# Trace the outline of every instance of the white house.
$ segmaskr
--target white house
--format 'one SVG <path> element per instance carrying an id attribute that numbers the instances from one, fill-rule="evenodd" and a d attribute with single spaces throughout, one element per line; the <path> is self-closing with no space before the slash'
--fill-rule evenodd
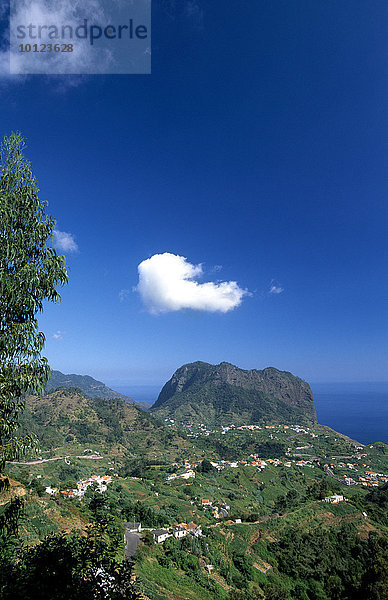
<path id="1" fill-rule="evenodd" d="M 338 495 L 337 494 L 327 497 L 325 497 L 324 500 L 327 503 L 338 503 L 344 501 L 345 499 L 343 495 Z"/>
<path id="2" fill-rule="evenodd" d="M 186 536 L 188 532 L 187 531 L 186 529 L 181 526 L 177 526 L 173 527 L 173 534 L 175 538 L 179 539 Z"/>
<path id="3" fill-rule="evenodd" d="M 142 529 L 141 527 L 141 523 L 137 522 L 126 522 L 128 523 L 124 523 L 124 525 L 128 532 L 132 533 L 136 533 L 136 532 L 140 533 Z"/>
<path id="4" fill-rule="evenodd" d="M 166 530 L 162 529 L 158 529 L 152 531 L 154 538 L 155 543 L 160 543 L 164 542 L 167 538 L 171 536 L 171 534 Z"/>
<path id="5" fill-rule="evenodd" d="M 347 477 L 344 478 L 344 482 L 347 486 L 351 486 L 356 485 L 356 481 L 353 478 Z"/>
<path id="6" fill-rule="evenodd" d="M 181 478 L 186 479 L 191 478 L 195 478 L 195 473 L 192 469 L 188 468 L 189 469 L 185 469 L 185 470 L 180 476 Z"/>

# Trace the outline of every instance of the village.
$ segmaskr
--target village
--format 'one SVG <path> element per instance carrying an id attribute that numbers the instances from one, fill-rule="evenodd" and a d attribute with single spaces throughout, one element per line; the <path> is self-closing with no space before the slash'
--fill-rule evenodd
<path id="1" fill-rule="evenodd" d="M 363 445 L 353 444 L 351 456 L 332 456 L 331 461 L 322 463 L 322 453 L 318 447 L 314 452 L 314 439 L 318 442 L 319 437 L 329 438 L 329 434 L 323 434 L 319 436 L 317 432 L 307 426 L 281 424 L 277 425 L 222 425 L 210 428 L 203 423 L 198 424 L 181 422 L 179 426 L 186 430 L 188 437 L 196 438 L 220 435 L 224 436 L 231 432 L 266 432 L 268 440 L 280 440 L 279 435 L 289 443 L 294 441 L 294 435 L 301 436 L 305 438 L 301 445 L 288 446 L 286 451 L 287 461 L 280 458 L 268 458 L 264 460 L 255 454 L 250 455 L 248 460 L 216 461 L 210 461 L 213 467 L 218 470 L 222 470 L 228 467 L 235 468 L 241 465 L 255 467 L 259 470 L 264 470 L 268 464 L 274 466 L 282 466 L 288 468 L 294 466 L 312 468 L 322 465 L 325 473 L 348 486 L 360 485 L 364 487 L 377 487 L 381 484 L 388 482 L 388 474 L 374 470 L 362 460 L 368 456 Z M 195 476 L 196 464 L 191 465 L 186 461 L 181 472 L 174 472 L 167 477 L 167 481 L 172 481 L 179 478 L 188 479 Z M 167 427 L 172 427 L 176 424 L 173 419 L 165 419 Z M 352 458 L 354 462 L 343 462 L 345 458 Z M 178 467 L 176 462 L 170 466 Z"/>
<path id="2" fill-rule="evenodd" d="M 216 435 L 226 435 L 230 432 L 255 432 L 264 430 L 267 439 L 285 441 L 290 444 L 286 449 L 286 457 L 264 459 L 257 454 L 250 454 L 246 460 L 214 460 L 210 458 L 194 461 L 187 459 L 180 463 L 175 461 L 170 464 L 170 471 L 165 480 L 167 484 L 175 481 L 195 479 L 198 467 L 204 460 L 208 460 L 212 468 L 219 472 L 225 469 L 236 469 L 240 467 L 252 467 L 259 471 L 263 471 L 269 467 L 321 469 L 330 477 L 347 486 L 377 487 L 388 482 L 388 474 L 372 469 L 370 465 L 363 461 L 368 455 L 365 451 L 363 446 L 354 446 L 353 455 L 336 457 L 332 455 L 330 462 L 320 456 L 319 448 L 314 449 L 313 442 L 306 442 L 305 437 L 318 440 L 318 434 L 309 427 L 296 425 L 258 425 L 226 426 L 222 425 L 218 428 L 208 429 L 203 423 L 196 428 L 192 425 L 187 425 L 187 430 L 197 429 L 195 433 L 188 433 L 194 437 Z M 61 490 L 55 487 L 47 486 L 45 490 L 47 494 L 53 495 L 60 494 L 65 498 L 83 498 L 87 489 L 94 485 L 97 492 L 104 493 L 112 480 L 112 475 L 99 475 L 93 474 L 88 478 L 78 481 L 76 488 Z M 292 438 L 295 434 L 305 439 L 297 445 Z M 225 516 L 222 512 L 216 509 L 212 512 L 214 517 Z M 210 506 L 205 501 L 202 506 Z"/>
<path id="3" fill-rule="evenodd" d="M 66 498 L 78 498 L 80 499 L 84 497 L 85 493 L 89 487 L 94 486 L 97 492 L 103 493 L 107 490 L 107 486 L 112 482 L 112 475 L 106 475 L 100 476 L 96 475 L 92 475 L 91 477 L 81 481 L 77 482 L 77 488 L 72 489 L 68 489 L 59 491 L 59 489 L 55 487 L 48 486 L 45 488 L 45 492 L 50 495 L 54 496 L 59 493 Z"/>

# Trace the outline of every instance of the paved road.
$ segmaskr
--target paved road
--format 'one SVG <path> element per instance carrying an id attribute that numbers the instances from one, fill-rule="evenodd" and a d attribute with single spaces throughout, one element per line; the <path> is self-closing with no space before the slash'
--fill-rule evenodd
<path id="1" fill-rule="evenodd" d="M 140 538 L 139 534 L 134 533 L 130 533 L 127 529 L 125 535 L 125 558 L 129 559 L 133 558 L 136 552 L 138 546 L 140 542 Z"/>
<path id="2" fill-rule="evenodd" d="M 27 462 L 9 461 L 5 461 L 10 464 L 21 465 L 30 465 L 41 464 L 47 462 L 61 460 L 66 460 L 73 457 L 80 459 L 86 459 L 99 460 L 104 458 L 99 455 L 84 455 L 80 456 L 72 455 L 68 455 L 65 457 L 61 456 L 47 459 L 39 459 L 32 461 Z"/>

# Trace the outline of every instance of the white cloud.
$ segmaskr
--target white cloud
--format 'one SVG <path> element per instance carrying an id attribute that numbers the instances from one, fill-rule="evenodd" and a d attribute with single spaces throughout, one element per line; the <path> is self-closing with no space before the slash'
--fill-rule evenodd
<path id="1" fill-rule="evenodd" d="M 59 250 L 65 252 L 78 252 L 78 246 L 74 239 L 73 234 L 56 230 L 54 230 L 53 234 L 54 246 Z"/>
<path id="2" fill-rule="evenodd" d="M 188 262 L 185 257 L 168 253 L 156 254 L 138 265 L 139 282 L 135 290 L 139 292 L 146 307 L 151 313 L 156 314 L 187 309 L 225 313 L 239 306 L 243 297 L 249 294 L 248 290 L 241 289 L 235 281 L 223 282 L 213 282 L 199 283 L 195 280 L 203 274 L 202 264 L 194 265 Z"/>
<path id="3" fill-rule="evenodd" d="M 52 336 L 53 339 L 58 340 L 62 340 L 65 332 L 63 332 L 59 330 L 57 330 Z"/>
<path id="4" fill-rule="evenodd" d="M 270 285 L 269 294 L 281 294 L 284 290 L 284 288 L 278 283 L 273 280 L 272 280 Z"/>

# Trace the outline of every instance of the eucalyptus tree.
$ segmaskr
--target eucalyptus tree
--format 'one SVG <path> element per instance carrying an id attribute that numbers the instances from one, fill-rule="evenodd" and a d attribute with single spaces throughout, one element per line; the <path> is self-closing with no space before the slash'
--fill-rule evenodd
<path id="1" fill-rule="evenodd" d="M 56 286 L 66 284 L 68 279 L 64 256 L 58 256 L 54 248 L 50 247 L 55 223 L 53 217 L 44 213 L 48 202 L 42 202 L 38 196 L 38 187 L 30 165 L 23 153 L 25 142 L 20 133 L 13 133 L 2 142 L 0 153 L 0 474 L 4 473 L 5 462 L 16 458 L 33 445 L 33 437 L 29 435 L 22 438 L 17 438 L 18 420 L 23 407 L 26 393 L 41 392 L 45 387 L 51 372 L 47 359 L 41 356 L 45 340 L 44 334 L 38 330 L 37 314 L 43 310 L 43 301 L 57 302 L 60 298 Z M 15 501 L 3 505 L 3 511 L 0 517 L 0 534 L 7 537 L 12 533 L 16 526 L 19 503 Z M 6 490 L 10 482 L 3 474 L 0 478 L 0 492 Z"/>

